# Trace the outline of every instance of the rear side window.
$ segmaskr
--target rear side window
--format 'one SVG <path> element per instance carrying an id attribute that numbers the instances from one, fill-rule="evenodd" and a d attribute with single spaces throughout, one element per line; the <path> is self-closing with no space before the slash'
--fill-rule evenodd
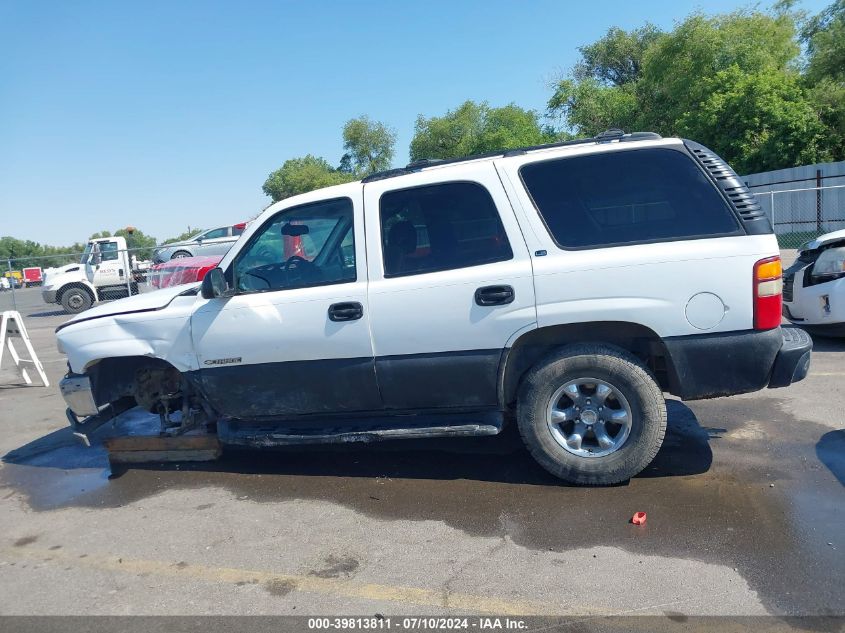
<path id="1" fill-rule="evenodd" d="M 203 239 L 215 239 L 220 238 L 227 237 L 229 232 L 228 227 L 224 227 L 216 229 L 207 232 L 203 235 Z"/>
<path id="2" fill-rule="evenodd" d="M 480 184 L 468 182 L 453 182 L 394 191 L 383 194 L 380 201 L 380 217 L 385 277 L 393 277 L 462 268 L 511 259 L 513 254 L 496 208 L 488 191 Z"/>
<path id="3" fill-rule="evenodd" d="M 524 164 L 520 171 L 522 179 L 550 233 L 559 247 L 572 249 L 739 234 L 742 230 L 727 204 L 706 176 L 686 154 L 676 150 L 653 148 L 603 153 Z"/>

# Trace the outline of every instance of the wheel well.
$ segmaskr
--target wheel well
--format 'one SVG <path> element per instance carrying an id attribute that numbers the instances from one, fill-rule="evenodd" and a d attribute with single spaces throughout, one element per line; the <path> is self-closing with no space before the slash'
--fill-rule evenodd
<path id="1" fill-rule="evenodd" d="M 157 393 L 164 382 L 176 383 L 170 386 L 178 389 L 182 375 L 173 365 L 161 359 L 142 356 L 128 356 L 102 359 L 88 366 L 86 373 L 90 376 L 95 402 L 100 406 L 127 396 L 134 397 L 142 407 L 150 394 L 144 393 L 150 391 Z"/>
<path id="2" fill-rule="evenodd" d="M 661 339 L 652 329 L 636 323 L 613 321 L 603 321 L 549 326 L 533 330 L 519 337 L 505 354 L 500 372 L 500 396 L 502 405 L 510 406 L 515 402 L 518 389 L 522 379 L 529 369 L 550 352 L 564 345 L 584 342 L 613 344 L 630 352 L 642 360 L 655 375 L 661 388 L 665 391 L 669 391 L 669 356 Z"/>
<path id="3" fill-rule="evenodd" d="M 57 294 L 56 301 L 61 302 L 62 297 L 69 289 L 74 288 L 79 288 L 85 291 L 89 296 L 93 303 L 96 299 L 90 289 L 90 288 L 84 284 L 76 282 L 72 282 L 65 285 L 61 287 Z"/>

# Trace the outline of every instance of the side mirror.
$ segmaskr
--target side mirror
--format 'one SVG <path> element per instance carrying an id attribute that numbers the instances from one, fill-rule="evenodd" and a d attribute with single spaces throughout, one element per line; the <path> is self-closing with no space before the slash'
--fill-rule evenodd
<path id="1" fill-rule="evenodd" d="M 100 253 L 96 252 L 92 255 L 91 262 L 94 265 L 99 265 L 102 261 L 102 257 Z"/>
<path id="2" fill-rule="evenodd" d="M 208 272 L 202 280 L 201 289 L 201 296 L 206 299 L 210 299 L 222 296 L 226 291 L 226 283 L 222 268 L 214 268 Z"/>

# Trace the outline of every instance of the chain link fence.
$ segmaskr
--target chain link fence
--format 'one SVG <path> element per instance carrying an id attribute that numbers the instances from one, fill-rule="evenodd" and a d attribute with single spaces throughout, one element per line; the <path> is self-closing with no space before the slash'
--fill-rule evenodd
<path id="1" fill-rule="evenodd" d="M 151 248 L 119 249 L 117 242 L 90 242 L 84 251 L 75 253 L 0 259 L 0 311 L 16 310 L 26 315 L 51 315 L 79 313 L 100 302 L 114 300 L 164 287 L 197 281 L 221 259 L 237 238 L 232 238 L 212 253 L 200 257 L 180 258 L 181 253 L 170 245 Z M 781 248 L 787 252 L 822 234 L 845 228 L 845 184 L 754 192 L 771 221 Z M 163 263 L 154 263 L 153 253 L 157 259 L 176 257 Z"/>
<path id="2" fill-rule="evenodd" d="M 758 200 L 772 222 L 781 249 L 797 249 L 806 242 L 825 233 L 845 228 L 845 185 L 831 185 L 818 187 L 786 189 L 773 191 L 755 192 Z"/>
<path id="3" fill-rule="evenodd" d="M 95 244 L 90 242 L 83 252 L 39 256 L 30 256 L 0 260 L 0 311 L 15 310 L 26 316 L 49 316 L 78 314 L 98 303 L 124 298 L 165 287 L 198 281 L 221 260 L 223 255 L 187 257 L 178 256 L 160 264 L 153 261 L 151 248 L 117 249 L 114 242 L 103 242 Z"/>

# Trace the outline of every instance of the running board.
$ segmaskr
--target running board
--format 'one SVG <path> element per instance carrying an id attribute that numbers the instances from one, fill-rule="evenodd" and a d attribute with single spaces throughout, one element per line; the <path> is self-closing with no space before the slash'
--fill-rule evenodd
<path id="1" fill-rule="evenodd" d="M 499 434 L 503 427 L 503 415 L 499 412 L 488 413 L 382 417 L 344 422 L 333 420 L 313 421 L 306 426 L 300 421 L 270 422 L 251 422 L 229 419 L 219 421 L 217 427 L 218 439 L 222 444 L 259 447 L 380 441 L 398 439 L 417 439 L 443 437 L 489 436 Z"/>

